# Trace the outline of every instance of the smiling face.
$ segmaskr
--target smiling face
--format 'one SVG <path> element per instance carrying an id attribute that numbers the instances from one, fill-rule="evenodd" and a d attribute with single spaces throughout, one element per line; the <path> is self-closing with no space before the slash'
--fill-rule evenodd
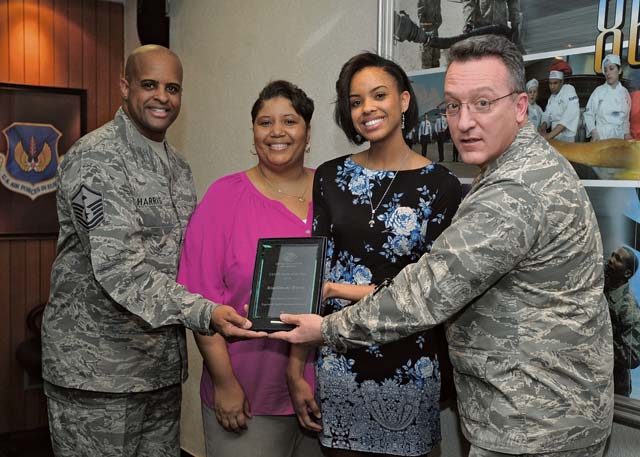
<path id="1" fill-rule="evenodd" d="M 406 91 L 400 93 L 395 79 L 383 69 L 378 67 L 367 67 L 354 74 L 350 84 L 349 98 L 351 109 L 351 117 L 355 130 L 364 138 L 372 143 L 386 139 L 394 135 L 402 136 L 401 123 L 401 115 L 409 107 L 410 94 Z"/>
<path id="2" fill-rule="evenodd" d="M 162 141 L 168 128 L 175 120 L 180 112 L 182 89 L 182 68 L 180 62 L 176 56 L 165 50 L 148 51 L 136 56 L 131 74 L 121 80 L 120 87 L 123 100 L 123 109 L 142 135 L 154 141 Z"/>
<path id="3" fill-rule="evenodd" d="M 523 93 L 516 93 L 492 102 L 489 111 L 476 113 L 472 112 L 467 104 L 484 100 L 491 101 L 504 96 L 513 91 L 513 84 L 506 67 L 498 57 L 485 57 L 479 59 L 452 62 L 447 70 L 444 86 L 446 103 L 463 103 L 457 115 L 447 117 L 452 138 L 464 162 L 482 167 L 502 154 L 510 145 L 516 136 L 518 131 L 526 121 L 527 105 L 527 96 Z"/>
<path id="4" fill-rule="evenodd" d="M 258 112 L 253 124 L 254 142 L 257 154 L 260 162 L 272 169 L 294 165 L 302 166 L 305 149 L 310 140 L 310 128 L 306 124 L 303 118 L 298 114 L 289 100 L 284 97 L 277 97 L 264 101 L 261 108 Z"/>
<path id="5" fill-rule="evenodd" d="M 603 69 L 607 84 L 614 86 L 619 82 L 621 71 L 620 67 L 613 63 L 607 63 Z"/>

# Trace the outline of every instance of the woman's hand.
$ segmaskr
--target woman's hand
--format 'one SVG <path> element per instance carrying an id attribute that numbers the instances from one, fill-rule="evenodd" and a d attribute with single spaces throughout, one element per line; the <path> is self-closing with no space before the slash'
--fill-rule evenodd
<path id="1" fill-rule="evenodd" d="M 323 287 L 321 300 L 324 301 L 335 297 L 334 293 L 334 289 L 335 283 L 331 282 L 324 282 Z"/>
<path id="2" fill-rule="evenodd" d="M 287 382 L 294 409 L 301 426 L 311 431 L 320 432 L 322 429 L 321 425 L 318 423 L 321 417 L 320 409 L 317 404 L 310 386 L 302 376 L 287 376 Z"/>
<path id="3" fill-rule="evenodd" d="M 251 418 L 250 410 L 250 406 L 242 387 L 235 378 L 223 384 L 215 386 L 215 404 L 214 408 L 217 420 L 224 429 L 230 432 L 238 433 L 247 428 L 247 420 Z"/>
<path id="4" fill-rule="evenodd" d="M 591 140 L 592 142 L 599 141 L 600 139 L 600 137 L 597 131 L 598 130 L 594 128 L 591 132 Z"/>

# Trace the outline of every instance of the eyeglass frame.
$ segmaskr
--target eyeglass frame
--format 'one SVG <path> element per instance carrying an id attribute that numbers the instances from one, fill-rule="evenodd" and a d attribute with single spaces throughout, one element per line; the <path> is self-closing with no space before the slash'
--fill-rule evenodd
<path id="1" fill-rule="evenodd" d="M 471 113 L 487 113 L 491 111 L 491 108 L 495 102 L 508 97 L 512 95 L 520 93 L 519 91 L 515 90 L 507 94 L 496 98 L 491 100 L 487 100 L 483 98 L 481 98 L 473 102 L 456 102 L 460 105 L 457 110 L 454 114 L 448 113 L 448 105 L 454 102 L 444 103 L 445 114 L 447 118 L 450 117 L 455 117 L 459 115 L 463 105 L 467 105 Z M 488 104 L 484 110 L 477 110 L 477 102 L 487 102 Z"/>

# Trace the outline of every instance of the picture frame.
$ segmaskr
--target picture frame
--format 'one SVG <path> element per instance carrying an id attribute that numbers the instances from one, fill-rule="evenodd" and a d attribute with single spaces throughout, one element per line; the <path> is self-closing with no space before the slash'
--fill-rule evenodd
<path id="1" fill-rule="evenodd" d="M 85 89 L 62 88 L 0 83 L 0 237 L 30 237 L 55 236 L 58 230 L 55 196 L 55 175 L 60 161 L 69 148 L 87 131 L 86 110 L 87 106 Z"/>

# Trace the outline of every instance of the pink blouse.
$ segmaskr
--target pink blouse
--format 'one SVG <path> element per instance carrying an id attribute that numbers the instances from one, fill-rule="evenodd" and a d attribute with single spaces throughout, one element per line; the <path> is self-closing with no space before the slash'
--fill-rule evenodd
<path id="1" fill-rule="evenodd" d="M 310 201 L 306 222 L 301 220 L 287 209 L 281 202 L 267 198 L 256 189 L 243 171 L 226 176 L 213 183 L 192 216 L 187 229 L 177 280 L 192 292 L 200 294 L 216 303 L 230 305 L 244 316 L 244 306 L 250 299 L 253 270 L 258 239 L 270 237 L 305 237 L 311 235 L 312 205 Z M 288 361 L 289 345 L 283 342 L 264 339 L 233 342 L 227 346 L 236 378 L 242 386 L 251 408 L 252 415 L 283 415 L 294 414 L 286 382 L 286 368 Z M 214 405 L 214 389 L 208 371 L 203 367 L 201 382 L 201 399 L 211 409 Z M 304 377 L 314 389 L 313 362 L 307 361 Z"/>

